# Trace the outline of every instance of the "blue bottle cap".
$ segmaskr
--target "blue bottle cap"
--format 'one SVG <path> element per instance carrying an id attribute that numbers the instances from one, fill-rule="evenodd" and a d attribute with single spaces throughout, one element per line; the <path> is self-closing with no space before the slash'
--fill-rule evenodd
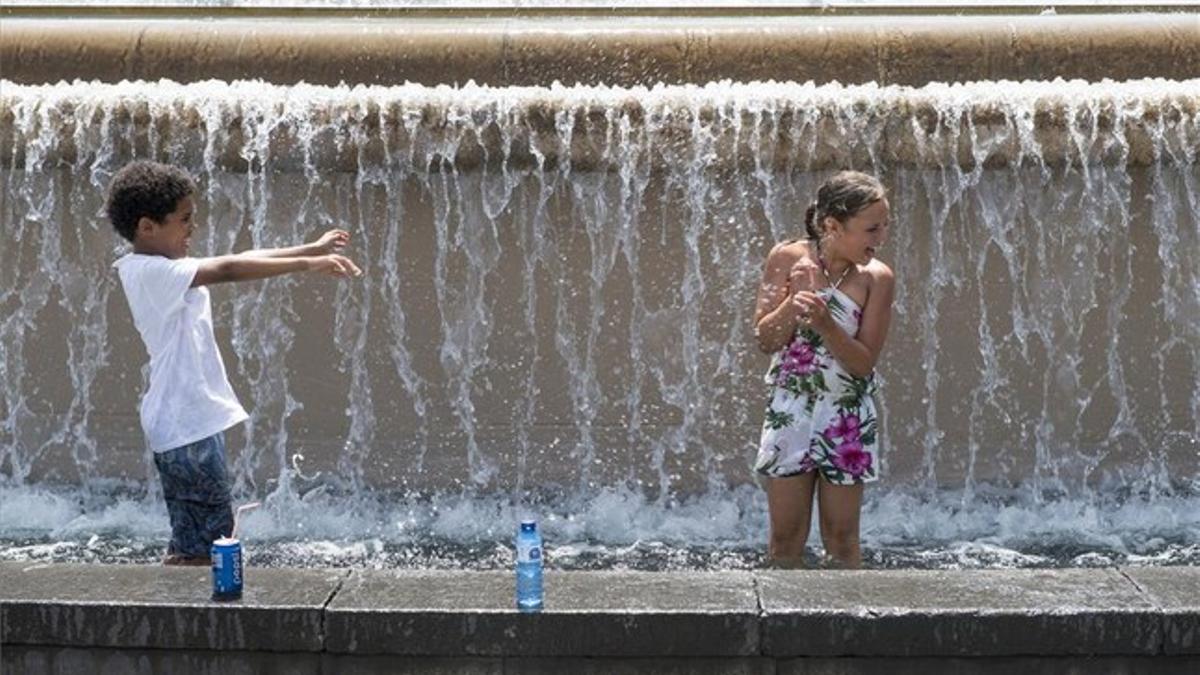
<path id="1" fill-rule="evenodd" d="M 536 520 L 529 519 L 531 520 L 522 520 L 520 524 L 520 532 L 536 532 L 537 528 Z"/>

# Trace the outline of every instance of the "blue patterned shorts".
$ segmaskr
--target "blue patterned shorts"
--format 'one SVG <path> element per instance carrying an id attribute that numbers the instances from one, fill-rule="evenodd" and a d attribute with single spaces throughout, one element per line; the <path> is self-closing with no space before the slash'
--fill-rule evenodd
<path id="1" fill-rule="evenodd" d="M 155 454 L 155 462 L 161 478 L 172 531 L 168 554 L 192 557 L 209 557 L 213 540 L 232 533 L 233 517 L 223 432 L 193 443 Z"/>

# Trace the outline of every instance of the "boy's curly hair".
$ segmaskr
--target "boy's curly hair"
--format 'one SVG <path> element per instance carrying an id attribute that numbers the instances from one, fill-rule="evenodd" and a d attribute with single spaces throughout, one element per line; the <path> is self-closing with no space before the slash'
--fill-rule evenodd
<path id="1" fill-rule="evenodd" d="M 133 161 L 121 168 L 112 179 L 108 192 L 105 210 L 116 231 L 126 240 L 133 242 L 140 217 L 146 217 L 161 223 L 177 206 L 180 200 L 196 192 L 194 181 L 186 172 L 177 167 L 150 161 Z"/>

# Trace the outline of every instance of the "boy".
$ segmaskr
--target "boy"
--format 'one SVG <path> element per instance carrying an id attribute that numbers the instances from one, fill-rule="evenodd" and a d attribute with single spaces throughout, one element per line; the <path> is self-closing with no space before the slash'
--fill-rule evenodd
<path id="1" fill-rule="evenodd" d="M 195 228 L 193 221 L 195 185 L 187 173 L 176 167 L 141 160 L 125 166 L 112 178 L 105 211 L 117 232 L 133 244 L 133 251 L 115 262 L 137 329 L 150 355 L 149 386 L 140 403 L 141 424 L 161 475 L 172 531 L 165 565 L 209 565 L 212 540 L 231 534 L 233 522 L 223 432 L 248 418 L 231 388 L 214 337 L 208 284 L 252 280 L 304 271 L 314 271 L 347 278 L 362 273 L 350 259 L 336 253 L 348 243 L 349 235 L 343 230 L 331 230 L 312 243 L 291 248 L 262 250 L 209 258 L 188 258 L 189 240 Z"/>

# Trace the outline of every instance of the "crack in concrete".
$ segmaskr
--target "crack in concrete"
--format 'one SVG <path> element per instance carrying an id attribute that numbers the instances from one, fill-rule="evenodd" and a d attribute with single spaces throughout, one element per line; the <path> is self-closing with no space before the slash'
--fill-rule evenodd
<path id="1" fill-rule="evenodd" d="M 137 29 L 132 49 L 121 53 L 121 69 L 128 80 L 147 79 L 151 79 L 147 77 L 140 77 L 134 72 L 142 60 L 142 51 L 145 41 L 146 35 L 150 28 L 147 24 Z"/>
<path id="2" fill-rule="evenodd" d="M 1116 567 L 1116 572 L 1133 586 L 1137 590 L 1138 594 L 1149 602 L 1155 609 L 1159 619 L 1159 629 L 1155 649 L 1156 654 L 1161 655 L 1166 655 L 1166 646 L 1167 636 L 1170 629 L 1169 621 L 1164 607 L 1159 604 L 1153 596 L 1130 576 L 1127 573 L 1124 568 Z"/>
<path id="3" fill-rule="evenodd" d="M 354 569 L 348 569 L 338 580 L 336 585 L 331 589 L 320 608 L 320 617 L 319 636 L 322 654 L 327 653 L 327 648 L 326 641 L 327 637 L 326 628 L 328 607 L 343 587 L 345 583 L 354 573 Z"/>
<path id="4" fill-rule="evenodd" d="M 515 23 L 511 18 L 505 19 L 501 26 L 500 65 L 501 71 L 501 86 L 509 87 L 514 86 L 512 80 L 512 72 L 513 68 L 510 61 L 512 49 L 512 29 Z"/>
<path id="5" fill-rule="evenodd" d="M 757 641 L 756 650 L 756 655 L 760 657 L 767 656 L 764 642 L 765 620 L 765 610 L 763 606 L 760 584 L 760 578 L 755 574 L 751 574 L 752 587 L 754 594 L 757 620 L 755 627 L 755 632 Z M 778 664 L 775 664 L 774 672 L 778 673 Z"/>
<path id="6" fill-rule="evenodd" d="M 1136 588 L 1138 592 L 1142 595 L 1159 609 L 1163 609 L 1155 603 L 1153 597 L 1149 595 L 1147 591 L 1141 586 L 1131 577 L 1126 572 L 1123 568 L 1117 567 L 1116 571 Z"/>
<path id="7" fill-rule="evenodd" d="M 682 62 L 682 76 L 683 82 L 693 82 L 693 75 L 696 70 L 692 61 L 693 57 L 693 44 L 697 40 L 693 30 L 686 30 L 684 33 Z"/>
<path id="8" fill-rule="evenodd" d="M 765 615 L 765 611 L 763 606 L 759 577 L 756 575 L 752 575 L 751 578 L 755 597 L 757 614 L 761 617 Z"/>

